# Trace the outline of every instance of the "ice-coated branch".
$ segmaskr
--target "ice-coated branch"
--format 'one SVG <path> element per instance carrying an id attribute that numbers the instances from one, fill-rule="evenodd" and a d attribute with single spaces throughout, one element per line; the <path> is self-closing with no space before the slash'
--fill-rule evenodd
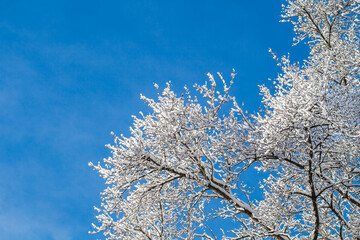
<path id="1" fill-rule="evenodd" d="M 108 240 L 123 239 L 127 240 L 160 239 L 209 239 L 265 239 L 289 240 L 312 239 L 360 239 L 360 80 L 359 71 L 360 61 L 359 0 L 287 0 L 287 5 L 283 7 L 283 18 L 294 25 L 295 41 L 303 41 L 309 44 L 310 53 L 303 63 L 292 64 L 289 57 L 274 57 L 281 68 L 281 74 L 275 79 L 273 91 L 266 86 L 259 87 L 263 98 L 261 112 L 249 116 L 230 94 L 236 72 L 230 75 L 230 84 L 220 72 L 216 77 L 208 73 L 209 82 L 202 85 L 195 84 L 195 95 L 185 88 L 186 93 L 177 97 L 169 82 L 163 92 L 155 83 L 155 88 L 160 91 L 157 100 L 141 96 L 149 108 L 149 114 L 136 117 L 129 137 L 114 135 L 114 144 L 108 146 L 113 156 L 105 160 L 103 165 L 90 163 L 106 181 L 107 188 L 102 192 L 102 205 L 97 209 L 99 225 L 94 224 L 95 232 L 102 232 Z M 257 186 L 249 174 L 256 171 L 264 172 Z"/>

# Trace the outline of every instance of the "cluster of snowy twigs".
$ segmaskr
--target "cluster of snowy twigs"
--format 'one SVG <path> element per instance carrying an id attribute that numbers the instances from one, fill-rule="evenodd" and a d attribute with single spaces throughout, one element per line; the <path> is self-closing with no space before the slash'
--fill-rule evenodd
<path id="1" fill-rule="evenodd" d="M 310 48 L 310 56 L 301 64 L 293 64 L 285 56 L 278 61 L 283 73 L 276 79 L 274 92 L 262 85 L 263 111 L 256 115 L 247 115 L 229 93 L 236 73 L 232 73 L 229 85 L 219 73 L 223 88 L 219 91 L 214 77 L 209 74 L 209 84 L 195 86 L 198 93 L 192 96 L 187 88 L 184 95 L 178 97 L 171 89 L 170 83 L 155 100 L 142 97 L 151 109 L 151 113 L 134 119 L 130 137 L 116 136 L 114 145 L 109 145 L 113 156 L 105 160 L 104 165 L 90 163 L 106 181 L 107 187 L 102 194 L 102 203 L 97 218 L 100 224 L 95 226 L 95 232 L 102 232 L 109 239 L 165 239 L 276 239 L 280 240 L 301 239 L 360 239 L 360 93 L 359 70 L 360 64 L 359 37 L 359 0 L 288 0 L 283 9 L 283 20 L 293 23 L 296 35 L 295 42 L 306 41 Z M 263 193 L 263 199 L 254 199 L 242 176 L 254 168 L 268 173 L 267 178 L 262 180 L 260 189 Z M 219 235 L 214 223 L 220 219 L 231 220 L 233 224 Z"/>

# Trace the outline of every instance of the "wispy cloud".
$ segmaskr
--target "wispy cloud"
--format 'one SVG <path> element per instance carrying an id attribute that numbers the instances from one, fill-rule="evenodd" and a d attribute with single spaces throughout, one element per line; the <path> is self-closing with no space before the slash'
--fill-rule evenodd
<path id="1" fill-rule="evenodd" d="M 46 215 L 38 213 L 31 208 L 33 207 L 28 205 L 29 209 L 24 209 L 20 207 L 10 206 L 11 207 L 3 208 L 0 212 L 0 229 L 1 233 L 0 235 L 2 239 L 12 239 L 35 240 L 45 239 L 62 240 L 70 240 L 74 239 L 73 237 L 72 230 L 69 226 L 65 224 L 60 222 L 58 217 L 50 208 Z"/>

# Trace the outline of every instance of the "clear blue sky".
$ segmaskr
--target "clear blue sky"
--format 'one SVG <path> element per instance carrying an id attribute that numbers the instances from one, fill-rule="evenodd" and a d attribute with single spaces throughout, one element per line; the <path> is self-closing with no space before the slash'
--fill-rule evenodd
<path id="1" fill-rule="evenodd" d="M 113 142 L 109 131 L 127 134 L 132 121 L 131 116 L 146 108 L 139 98 L 140 93 L 152 97 L 156 96 L 153 86 L 154 81 L 164 88 L 166 82 L 171 80 L 176 90 L 181 91 L 183 85 L 192 86 L 195 82 L 202 83 L 207 79 L 206 72 L 223 72 L 227 78 L 234 67 L 238 73 L 233 91 L 238 100 L 245 103 L 245 108 L 255 112 L 261 101 L 258 85 L 265 83 L 271 85 L 267 78 L 274 78 L 280 70 L 268 52 L 269 47 L 280 55 L 290 52 L 293 60 L 300 61 L 308 51 L 304 46 L 292 47 L 292 26 L 288 23 L 279 23 L 282 0 L 205 1 L 131 0 L 84 1 L 80 0 L 42 1 L 0 0 L 0 9 L 0 239 L 23 240 L 67 240 L 102 239 L 101 235 L 87 235 L 95 216 L 94 205 L 99 205 L 100 193 L 104 188 L 103 180 L 88 165 L 88 161 L 97 162 L 111 154 L 103 145 Z"/>

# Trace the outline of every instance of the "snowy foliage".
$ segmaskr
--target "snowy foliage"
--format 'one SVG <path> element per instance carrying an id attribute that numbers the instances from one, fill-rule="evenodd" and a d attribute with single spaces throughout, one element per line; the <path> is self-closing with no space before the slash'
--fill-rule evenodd
<path id="1" fill-rule="evenodd" d="M 283 9 L 283 19 L 292 23 L 296 34 L 295 43 L 306 40 L 311 50 L 308 59 L 301 65 L 291 63 L 285 56 L 278 61 L 282 71 L 275 83 L 275 91 L 271 92 L 266 86 L 260 87 L 263 98 L 263 112 L 256 115 L 247 115 L 229 93 L 235 74 L 233 72 L 229 86 L 219 73 L 222 87 L 220 92 L 214 77 L 209 74 L 209 83 L 195 86 L 198 93 L 192 96 L 187 88 L 184 95 L 178 96 L 172 91 L 169 83 L 156 100 L 142 97 L 151 109 L 151 113 L 140 118 L 135 117 L 130 137 L 116 136 L 114 145 L 109 145 L 113 156 L 105 160 L 105 165 L 91 165 L 102 175 L 108 186 L 102 194 L 102 203 L 97 218 L 100 224 L 94 226 L 96 232 L 102 232 L 109 239 L 276 239 L 360 239 L 360 95 L 359 68 L 360 64 L 359 39 L 360 2 L 352 0 L 288 0 Z M 242 176 L 254 167 L 259 171 L 266 171 L 268 177 L 261 182 L 262 199 L 254 199 Z M 233 224 L 219 235 L 210 220 L 231 219 Z"/>

